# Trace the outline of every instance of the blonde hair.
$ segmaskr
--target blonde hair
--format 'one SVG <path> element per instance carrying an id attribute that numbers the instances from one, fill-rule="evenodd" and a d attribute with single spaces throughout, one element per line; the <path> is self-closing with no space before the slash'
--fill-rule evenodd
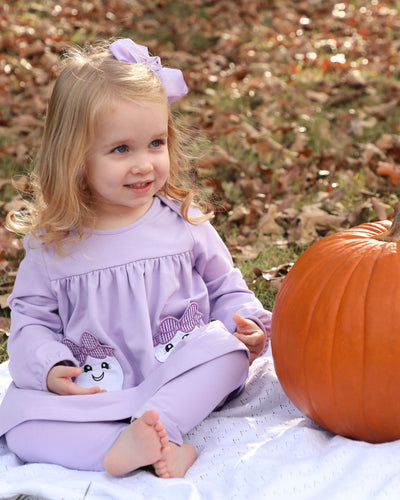
<path id="1" fill-rule="evenodd" d="M 82 238 L 86 231 L 95 227 L 95 214 L 92 209 L 92 198 L 86 182 L 85 158 L 93 138 L 96 119 L 118 98 L 136 102 L 145 101 L 168 103 L 165 90 L 158 76 L 146 65 L 121 62 L 114 58 L 108 48 L 108 44 L 102 43 L 84 49 L 74 48 L 67 52 L 49 102 L 41 145 L 31 177 L 33 189 L 33 200 L 27 212 L 11 212 L 7 218 L 7 228 L 22 234 L 30 233 L 45 245 L 54 247 L 58 253 L 62 253 L 65 246 Z M 189 218 L 189 209 L 193 201 L 193 191 L 189 178 L 191 163 L 184 147 L 184 134 L 179 130 L 169 108 L 168 127 L 168 144 L 170 159 L 170 173 L 167 181 L 159 193 L 182 203 L 181 211 L 186 220 L 195 223 L 209 219 L 211 215 L 195 218 Z"/>

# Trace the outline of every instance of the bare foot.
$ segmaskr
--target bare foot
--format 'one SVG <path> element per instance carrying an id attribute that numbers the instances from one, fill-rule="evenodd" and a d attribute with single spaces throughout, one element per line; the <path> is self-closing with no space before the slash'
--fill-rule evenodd
<path id="1" fill-rule="evenodd" d="M 148 465 L 154 464 L 163 458 L 163 448 L 169 444 L 167 433 L 162 422 L 159 421 L 159 414 L 155 411 L 151 410 L 146 412 L 139 418 L 133 421 L 120 435 L 106 455 L 104 459 L 104 466 L 107 472 L 115 476 L 119 476 Z"/>
<path id="2" fill-rule="evenodd" d="M 161 478 L 183 478 L 187 471 L 197 458 L 197 454 L 195 449 L 192 445 L 185 443 L 181 446 L 171 442 L 169 442 L 163 449 L 162 458 L 156 462 L 153 466 L 157 475 Z"/>

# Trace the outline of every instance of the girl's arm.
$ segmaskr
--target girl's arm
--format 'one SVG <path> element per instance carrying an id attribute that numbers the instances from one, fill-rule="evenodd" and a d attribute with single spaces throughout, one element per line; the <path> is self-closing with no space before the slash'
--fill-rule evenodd
<path id="1" fill-rule="evenodd" d="M 208 223 L 191 226 L 193 236 L 195 240 L 195 267 L 204 279 L 208 289 L 210 300 L 211 319 L 220 319 L 232 333 L 237 332 L 238 336 L 246 345 L 253 354 L 259 354 L 267 349 L 269 340 L 272 314 L 263 308 L 262 304 L 248 288 L 241 274 L 240 270 L 234 267 L 232 258 L 227 248 L 213 227 Z M 245 325 L 235 315 L 237 322 L 234 318 L 235 313 L 252 322 Z M 261 330 L 264 339 L 260 334 Z"/>
<path id="2" fill-rule="evenodd" d="M 76 361 L 68 347 L 61 343 L 63 328 L 58 311 L 58 302 L 52 291 L 41 249 L 29 249 L 26 244 L 27 253 L 19 268 L 13 292 L 9 300 L 11 311 L 11 329 L 8 344 L 8 351 L 10 359 L 9 367 L 12 378 L 18 387 L 30 389 L 47 390 L 47 376 L 53 366 L 63 362 L 72 366 L 76 365 Z"/>

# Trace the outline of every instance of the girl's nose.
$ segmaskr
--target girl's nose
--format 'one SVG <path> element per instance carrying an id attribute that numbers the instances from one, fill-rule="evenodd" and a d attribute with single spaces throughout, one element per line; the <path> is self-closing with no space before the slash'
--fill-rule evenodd
<path id="1" fill-rule="evenodd" d="M 131 172 L 134 173 L 140 173 L 142 174 L 150 172 L 153 168 L 153 166 L 150 158 L 148 154 L 144 153 L 142 154 L 135 154 L 133 157 L 131 165 Z"/>

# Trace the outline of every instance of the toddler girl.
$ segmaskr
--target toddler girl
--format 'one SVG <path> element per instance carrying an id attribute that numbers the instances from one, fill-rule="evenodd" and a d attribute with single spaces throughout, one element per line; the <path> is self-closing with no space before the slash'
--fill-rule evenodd
<path id="1" fill-rule="evenodd" d="M 24 461 L 53 463 L 76 469 L 105 471 L 118 476 L 151 464 L 159 477 L 182 477 L 197 457 L 194 447 L 182 441 L 185 434 L 242 387 L 248 373 L 249 363 L 265 349 L 271 316 L 248 289 L 239 271 L 233 267 L 230 255 L 206 216 L 193 206 L 193 193 L 184 184 L 188 162 L 168 105 L 186 95 L 187 88 L 180 70 L 163 68 L 158 57 L 149 57 L 147 49 L 126 38 L 101 47 L 72 51 L 65 60 L 50 100 L 41 148 L 34 172 L 35 197 L 30 212 L 9 216 L 9 227 L 25 234 L 26 257 L 21 264 L 9 304 L 13 314 L 8 346 L 12 381 L 0 409 L 0 435 L 5 434 L 8 446 Z"/>

